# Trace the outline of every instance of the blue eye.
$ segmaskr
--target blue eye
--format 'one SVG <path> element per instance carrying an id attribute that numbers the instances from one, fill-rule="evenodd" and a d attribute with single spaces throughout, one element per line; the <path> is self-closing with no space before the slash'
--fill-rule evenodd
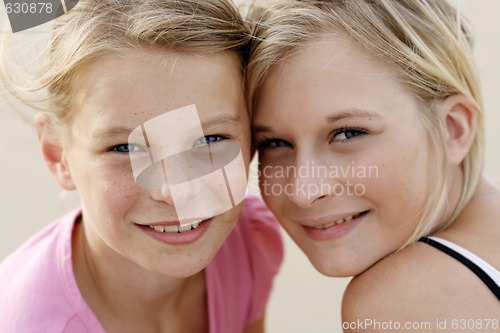
<path id="1" fill-rule="evenodd" d="M 205 136 L 199 139 L 194 142 L 193 146 L 210 145 L 214 145 L 228 138 L 220 135 L 207 135 L 209 136 Z"/>
<path id="2" fill-rule="evenodd" d="M 112 151 L 120 153 L 127 154 L 140 151 L 144 151 L 145 150 L 141 147 L 137 145 L 133 144 L 119 144 L 121 145 L 117 145 L 110 148 L 110 151 Z"/>
<path id="3" fill-rule="evenodd" d="M 336 142 L 340 141 L 343 142 L 347 140 L 349 140 L 362 135 L 368 134 L 369 133 L 365 130 L 361 128 L 353 128 L 345 127 L 333 131 L 332 136 L 332 138 L 330 142 Z"/>
<path id="4" fill-rule="evenodd" d="M 292 144 L 284 140 L 277 138 L 265 138 L 261 140 L 254 144 L 255 147 L 260 150 L 265 149 L 273 149 L 287 147 L 292 147 Z"/>

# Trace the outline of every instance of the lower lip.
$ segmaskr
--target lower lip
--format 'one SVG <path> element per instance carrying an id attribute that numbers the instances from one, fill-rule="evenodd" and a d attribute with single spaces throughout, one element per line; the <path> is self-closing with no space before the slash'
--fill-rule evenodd
<path id="1" fill-rule="evenodd" d="M 193 243 L 200 239 L 203 235 L 208 229 L 212 221 L 212 218 L 204 221 L 195 229 L 179 233 L 174 233 L 160 232 L 153 229 L 148 226 L 139 225 L 140 228 L 149 236 L 163 243 L 171 245 L 185 245 Z"/>
<path id="2" fill-rule="evenodd" d="M 335 225 L 325 229 L 319 229 L 310 227 L 302 226 L 310 238 L 316 241 L 323 241 L 337 239 L 347 234 L 359 225 L 366 217 L 370 213 L 365 213 L 358 217 L 338 225 Z"/>

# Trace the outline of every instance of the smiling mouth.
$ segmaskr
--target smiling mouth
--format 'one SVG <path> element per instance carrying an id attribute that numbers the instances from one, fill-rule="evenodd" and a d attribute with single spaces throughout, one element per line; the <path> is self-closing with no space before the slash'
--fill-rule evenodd
<path id="1" fill-rule="evenodd" d="M 368 213 L 369 212 L 368 210 L 360 213 L 356 214 L 343 218 L 337 220 L 323 225 L 312 227 L 315 229 L 327 229 L 333 226 L 342 224 L 345 222 L 351 221 L 352 220 L 364 215 Z"/>
<path id="2" fill-rule="evenodd" d="M 162 225 L 149 226 L 150 228 L 156 230 L 154 231 L 169 233 L 181 233 L 193 230 L 197 228 L 200 224 L 210 219 L 205 219 L 207 220 L 202 220 L 185 225 L 184 226 L 176 225 L 160 226 Z"/>

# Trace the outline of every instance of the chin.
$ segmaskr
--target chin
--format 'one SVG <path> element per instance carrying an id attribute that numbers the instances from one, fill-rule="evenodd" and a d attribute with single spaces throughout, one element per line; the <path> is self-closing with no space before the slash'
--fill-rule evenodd
<path id="1" fill-rule="evenodd" d="M 210 263 L 212 256 L 206 254 L 202 256 L 194 253 L 192 256 L 181 255 L 179 256 L 169 256 L 164 260 L 149 262 L 141 266 L 148 271 L 163 276 L 176 279 L 183 279 L 195 275 L 200 272 Z"/>
<path id="2" fill-rule="evenodd" d="M 340 267 L 331 267 L 331 263 L 330 265 L 314 265 L 313 263 L 313 265 L 317 271 L 323 275 L 330 277 L 336 277 L 340 278 L 345 277 L 351 277 L 357 275 L 355 270 L 349 269 L 348 268 L 344 269 Z"/>
<path id="3" fill-rule="evenodd" d="M 171 278 L 181 279 L 188 278 L 197 274 L 202 271 L 207 265 L 207 264 L 199 262 L 195 263 L 197 264 L 190 264 L 182 265 L 175 267 L 178 269 L 172 269 L 172 267 L 167 270 L 161 271 L 159 273 L 165 276 L 167 276 Z"/>
<path id="4" fill-rule="evenodd" d="M 308 256 L 311 263 L 317 271 L 323 275 L 330 277 L 352 277 L 360 274 L 370 267 L 367 265 L 361 265 L 361 263 L 353 264 L 355 261 L 347 259 L 345 260 L 335 260 L 335 257 L 332 253 L 328 256 L 320 258 L 316 258 Z"/>

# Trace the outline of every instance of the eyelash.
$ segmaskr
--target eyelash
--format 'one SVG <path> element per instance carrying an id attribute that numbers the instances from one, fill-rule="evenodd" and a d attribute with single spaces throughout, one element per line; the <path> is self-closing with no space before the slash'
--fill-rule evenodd
<path id="1" fill-rule="evenodd" d="M 342 142 L 342 143 L 346 141 L 351 140 L 361 135 L 368 134 L 368 131 L 364 129 L 356 127 L 348 127 L 346 126 L 335 130 L 330 134 L 330 138 L 329 143 L 338 142 Z M 292 144 L 283 139 L 277 138 L 268 138 L 264 137 L 253 145 L 258 149 L 274 149 L 282 147 L 291 147 Z M 355 132 L 356 134 L 347 138 L 339 140 L 334 140 L 337 135 L 348 133 L 349 132 Z M 280 146 L 276 146 L 279 142 Z"/>
<path id="2" fill-rule="evenodd" d="M 261 140 L 257 141 L 254 145 L 255 148 L 260 149 L 273 149 L 283 147 L 291 146 L 292 145 L 285 140 L 278 138 L 271 138 L 263 137 Z M 276 144 L 279 143 L 283 145 L 277 146 L 273 146 L 271 145 Z"/>
<path id="3" fill-rule="evenodd" d="M 338 142 L 343 142 L 357 138 L 359 136 L 368 134 L 368 131 L 362 128 L 354 127 L 349 127 L 345 126 L 345 127 L 337 129 L 334 130 L 331 134 L 329 143 Z M 335 140 L 336 135 L 337 136 L 341 134 L 343 134 L 347 138 L 339 140 Z M 358 134 L 356 134 L 350 137 L 348 137 L 344 134 L 349 132 L 354 132 Z"/>
<path id="4" fill-rule="evenodd" d="M 119 144 L 109 148 L 108 151 L 115 152 L 121 154 L 128 154 L 133 153 L 139 151 L 146 151 L 146 149 L 138 145 L 134 144 Z M 127 150 L 128 151 L 120 151 L 120 148 L 128 147 L 127 148 Z M 132 147 L 133 147 L 137 149 L 138 150 L 131 151 L 129 148 Z"/>
<path id="5" fill-rule="evenodd" d="M 120 144 L 112 146 L 108 150 L 108 151 L 117 153 L 122 154 L 128 154 L 141 151 L 147 151 L 147 149 L 135 144 Z M 208 135 L 199 139 L 193 143 L 193 147 L 204 145 L 208 145 L 212 146 L 217 144 L 229 137 L 222 135 Z M 210 142 L 208 138 L 217 138 L 215 142 Z M 135 150 L 130 151 L 130 147 L 134 147 Z M 126 149 L 121 150 L 121 149 L 126 147 Z M 204 140 L 204 142 L 200 141 Z"/>
<path id="6" fill-rule="evenodd" d="M 212 146 L 217 144 L 224 140 L 228 139 L 228 137 L 224 135 L 217 134 L 215 135 L 207 135 L 199 139 L 193 143 L 193 146 L 205 145 L 209 145 Z M 216 138 L 218 139 L 214 142 L 209 142 L 207 139 L 209 138 Z M 202 141 L 203 139 L 203 143 Z"/>

